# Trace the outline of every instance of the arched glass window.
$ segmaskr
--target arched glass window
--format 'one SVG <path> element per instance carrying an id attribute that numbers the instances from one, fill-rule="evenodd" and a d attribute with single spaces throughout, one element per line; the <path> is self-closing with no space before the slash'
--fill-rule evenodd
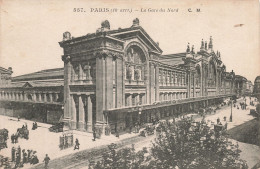
<path id="1" fill-rule="evenodd" d="M 126 79 L 131 80 L 144 80 L 143 77 L 143 73 L 145 60 L 145 56 L 142 50 L 137 46 L 134 45 L 128 48 L 126 53 L 127 53 L 125 57 L 126 65 Z"/>

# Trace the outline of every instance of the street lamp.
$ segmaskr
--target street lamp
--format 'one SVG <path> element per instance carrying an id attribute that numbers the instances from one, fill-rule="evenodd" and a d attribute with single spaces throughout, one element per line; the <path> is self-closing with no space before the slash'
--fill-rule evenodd
<path id="1" fill-rule="evenodd" d="M 138 103 L 137 102 L 138 114 L 139 120 L 138 118 L 139 124 L 141 123 L 141 119 L 142 107 L 140 105 L 142 104 Z"/>
<path id="2" fill-rule="evenodd" d="M 232 103 L 233 103 L 232 98 L 230 98 L 231 104 L 231 109 L 230 122 L 232 122 L 232 106 L 233 108 Z"/>

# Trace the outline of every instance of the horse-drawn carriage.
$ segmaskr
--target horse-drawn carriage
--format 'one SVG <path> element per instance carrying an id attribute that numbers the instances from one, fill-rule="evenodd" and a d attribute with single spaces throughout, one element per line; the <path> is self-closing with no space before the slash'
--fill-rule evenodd
<path id="1" fill-rule="evenodd" d="M 50 132 L 57 132 L 55 133 L 59 132 L 63 132 L 64 123 L 62 122 L 58 123 L 57 123 L 51 126 L 49 129 Z"/>
<path id="2" fill-rule="evenodd" d="M 8 137 L 8 130 L 6 129 L 0 129 L 0 150 L 4 148 L 7 148 L 7 142 L 6 144 Z"/>
<path id="3" fill-rule="evenodd" d="M 214 130 L 215 132 L 226 131 L 227 129 L 227 122 L 225 125 L 219 124 L 214 125 Z"/>
<path id="4" fill-rule="evenodd" d="M 18 128 L 17 131 L 18 136 L 22 138 L 25 138 L 27 141 L 29 138 L 29 130 L 25 127 L 21 127 L 23 128 Z"/>
<path id="5" fill-rule="evenodd" d="M 141 136 L 148 137 L 146 136 L 150 135 L 154 134 L 155 128 L 155 127 L 152 123 L 148 123 L 147 125 L 146 123 L 145 129 L 142 130 L 140 134 Z"/>

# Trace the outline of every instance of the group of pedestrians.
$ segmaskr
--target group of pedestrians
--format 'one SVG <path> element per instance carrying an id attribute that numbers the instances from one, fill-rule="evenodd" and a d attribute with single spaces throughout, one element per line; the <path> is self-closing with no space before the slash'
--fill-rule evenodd
<path id="1" fill-rule="evenodd" d="M 27 149 L 26 151 L 25 149 L 21 150 L 21 148 L 19 144 L 17 148 L 13 147 L 12 146 L 11 153 L 11 161 L 13 162 L 14 168 L 20 168 L 24 166 L 24 164 L 27 164 L 34 165 L 39 163 L 39 158 L 38 160 L 37 152 L 33 150 Z M 11 135 L 11 140 L 12 144 L 14 144 L 18 143 L 19 134 L 20 130 L 28 130 L 27 124 L 25 123 L 26 124 L 21 127 L 23 128 L 18 128 L 16 133 Z M 43 161 L 45 169 L 49 168 L 48 167 L 48 164 L 50 160 L 50 159 L 47 153 Z M 33 130 L 37 129 L 38 127 L 38 126 L 37 122 L 33 122 L 32 129 Z M 20 121 L 20 117 L 18 117 L 18 121 Z"/>
<path id="2" fill-rule="evenodd" d="M 11 152 L 11 161 L 15 163 L 15 168 L 23 167 L 24 165 L 24 164 L 28 163 L 32 165 L 34 165 L 38 163 L 39 163 L 39 161 L 36 153 L 38 152 L 31 150 L 28 149 L 27 152 L 24 148 L 22 151 L 20 146 L 16 147 L 18 148 L 12 147 Z"/>

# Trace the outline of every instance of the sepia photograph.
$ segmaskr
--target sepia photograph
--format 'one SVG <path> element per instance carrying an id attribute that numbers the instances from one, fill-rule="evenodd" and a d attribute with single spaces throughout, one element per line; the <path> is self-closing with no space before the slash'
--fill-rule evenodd
<path id="1" fill-rule="evenodd" d="M 29 168 L 34 169 L 260 169 L 260 21 L 260 8 L 258 0 L 130 0 L 62 0 L 0 0 L 0 168 L 7 169 Z"/>

